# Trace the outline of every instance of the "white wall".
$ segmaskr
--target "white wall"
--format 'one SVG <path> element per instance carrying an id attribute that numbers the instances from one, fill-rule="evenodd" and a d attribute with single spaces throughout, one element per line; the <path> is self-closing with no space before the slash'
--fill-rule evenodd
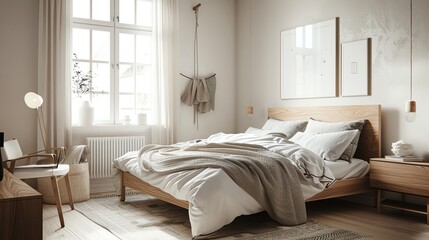
<path id="1" fill-rule="evenodd" d="M 429 49 L 426 44 L 429 40 L 429 28 L 428 21 L 429 1 L 423 0 L 414 0 L 414 25 L 413 32 L 414 98 L 417 102 L 417 118 L 414 123 L 405 122 L 404 105 L 409 96 L 409 73 L 410 69 L 409 60 L 409 1 L 399 0 L 321 0 L 317 1 L 307 0 L 267 0 L 263 1 L 249 0 L 238 0 L 237 7 L 237 26 L 238 30 L 237 59 L 238 70 L 237 89 L 237 131 L 243 131 L 249 126 L 261 127 L 267 117 L 266 111 L 268 107 L 364 104 L 382 104 L 382 132 L 383 154 L 390 154 L 390 144 L 402 138 L 414 145 L 416 155 L 423 155 L 429 160 L 429 143 L 427 139 L 429 128 L 426 124 L 429 120 L 429 113 L 426 109 L 426 103 L 429 102 L 427 71 L 429 60 Z M 344 42 L 366 38 L 372 38 L 372 96 L 360 97 L 346 97 L 292 100 L 280 100 L 280 31 L 329 19 L 339 17 L 340 42 Z M 245 113 L 247 105 L 253 105 L 255 114 L 249 116 Z M 250 13 L 250 1 L 252 9 Z"/>
<path id="2" fill-rule="evenodd" d="M 37 129 L 36 120 L 36 111 L 28 108 L 24 102 L 24 95 L 31 90 L 37 92 L 37 49 L 38 39 L 37 35 L 38 31 L 38 1 L 30 0 L 1 0 L 0 3 L 0 131 L 5 131 L 5 140 L 13 138 L 19 139 L 21 147 L 25 153 L 36 151 L 37 146 L 36 141 L 36 133 Z"/>

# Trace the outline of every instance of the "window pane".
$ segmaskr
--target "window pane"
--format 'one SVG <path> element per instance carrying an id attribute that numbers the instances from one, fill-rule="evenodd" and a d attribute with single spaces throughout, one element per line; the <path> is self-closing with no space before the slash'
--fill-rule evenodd
<path id="1" fill-rule="evenodd" d="M 119 61 L 122 62 L 134 63 L 134 55 L 135 51 L 134 44 L 134 36 L 135 35 L 131 34 L 120 33 L 119 36 Z"/>
<path id="2" fill-rule="evenodd" d="M 110 32 L 106 31 L 103 31 L 93 30 L 92 43 L 93 49 L 92 47 L 93 53 L 93 60 L 110 61 Z"/>
<path id="3" fill-rule="evenodd" d="M 135 24 L 135 10 L 134 1 L 136 0 L 120 0 L 119 3 L 119 9 L 120 23 L 133 24 Z"/>
<path id="4" fill-rule="evenodd" d="M 107 21 L 111 21 L 110 12 L 110 0 L 92 0 L 93 4 L 92 9 L 92 18 L 95 20 Z"/>
<path id="5" fill-rule="evenodd" d="M 121 64 L 119 67 L 119 92 L 122 93 L 134 93 L 134 69 L 133 65 L 127 65 Z"/>
<path id="6" fill-rule="evenodd" d="M 93 91 L 98 92 L 104 91 L 105 92 L 110 92 L 110 64 L 108 63 L 93 63 L 92 65 L 93 81 L 92 83 Z"/>
<path id="7" fill-rule="evenodd" d="M 148 93 L 152 91 L 152 70 L 150 66 L 144 65 L 142 66 L 137 66 L 136 69 L 136 92 L 141 93 Z"/>
<path id="8" fill-rule="evenodd" d="M 136 38 L 136 57 L 137 63 L 146 64 L 151 64 L 152 62 L 152 40 L 151 36 L 145 35 L 137 35 Z"/>
<path id="9" fill-rule="evenodd" d="M 89 60 L 90 38 L 90 29 L 73 28 L 73 53 L 77 55 L 77 59 L 82 59 Z"/>
<path id="10" fill-rule="evenodd" d="M 127 115 L 132 119 L 136 118 L 135 117 L 135 110 L 134 105 L 135 107 L 134 100 L 134 95 L 120 95 L 119 98 L 119 117 L 120 121 L 123 121 L 124 120 L 126 115 Z"/>
<path id="11" fill-rule="evenodd" d="M 136 107 L 138 112 L 146 112 L 143 110 L 146 110 L 151 109 L 152 99 L 152 94 L 150 93 L 140 93 L 136 95 L 137 99 L 136 104 L 137 105 Z"/>
<path id="12" fill-rule="evenodd" d="M 105 121 L 110 121 L 110 94 L 106 93 L 104 94 L 93 94 L 92 103 L 93 108 L 94 106 L 94 120 L 97 122 L 102 121 L 107 122 Z"/>
<path id="13" fill-rule="evenodd" d="M 80 18 L 90 19 L 90 0 L 73 0 L 73 17 Z"/>
<path id="14" fill-rule="evenodd" d="M 137 25 L 146 26 L 152 27 L 152 1 L 150 0 L 137 0 Z"/>

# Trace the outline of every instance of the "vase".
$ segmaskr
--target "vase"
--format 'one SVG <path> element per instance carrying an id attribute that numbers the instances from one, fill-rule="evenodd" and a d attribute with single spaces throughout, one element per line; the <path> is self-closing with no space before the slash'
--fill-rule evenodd
<path id="1" fill-rule="evenodd" d="M 147 123 L 147 114 L 145 113 L 138 113 L 137 116 L 137 121 L 138 125 L 146 125 Z"/>
<path id="2" fill-rule="evenodd" d="M 89 101 L 83 101 L 81 104 L 79 111 L 79 125 L 82 126 L 92 126 L 94 123 L 94 109 Z"/>

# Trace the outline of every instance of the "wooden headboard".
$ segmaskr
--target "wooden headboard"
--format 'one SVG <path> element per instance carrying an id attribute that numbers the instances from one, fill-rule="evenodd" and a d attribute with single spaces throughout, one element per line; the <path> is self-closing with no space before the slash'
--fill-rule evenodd
<path id="1" fill-rule="evenodd" d="M 350 105 L 348 106 L 331 106 L 309 107 L 295 107 L 273 108 L 268 108 L 268 117 L 280 120 L 304 120 L 312 118 L 316 120 L 328 122 L 338 122 L 365 119 L 366 122 L 362 131 L 355 156 L 357 158 L 369 161 L 370 158 L 375 157 L 381 157 L 381 105 Z"/>

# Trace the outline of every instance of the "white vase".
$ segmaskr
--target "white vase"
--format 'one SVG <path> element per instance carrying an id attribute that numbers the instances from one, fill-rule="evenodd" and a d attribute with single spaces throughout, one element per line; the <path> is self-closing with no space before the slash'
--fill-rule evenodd
<path id="1" fill-rule="evenodd" d="M 92 126 L 94 123 L 94 109 L 91 105 L 89 101 L 83 101 L 79 110 L 79 125 L 82 126 Z"/>
<path id="2" fill-rule="evenodd" d="M 147 114 L 145 113 L 138 113 L 137 116 L 137 121 L 138 125 L 146 125 L 147 123 Z"/>

